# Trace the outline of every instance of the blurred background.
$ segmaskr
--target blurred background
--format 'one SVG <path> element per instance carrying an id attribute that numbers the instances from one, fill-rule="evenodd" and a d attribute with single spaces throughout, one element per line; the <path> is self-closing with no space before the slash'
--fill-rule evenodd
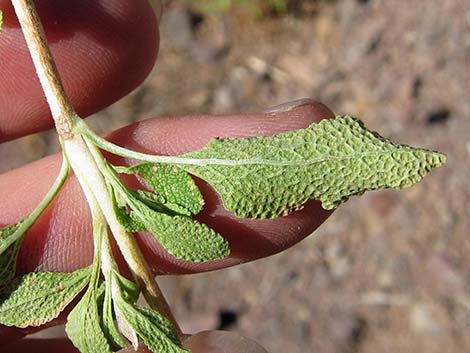
<path id="1" fill-rule="evenodd" d="M 360 198 L 354 198 L 338 210 L 315 234 L 284 253 L 253 263 L 213 273 L 160 279 L 185 330 L 192 332 L 221 328 L 241 333 L 257 340 L 272 353 L 288 353 L 466 352 L 470 351 L 470 226 L 470 201 L 470 2 L 465 0 L 198 0 L 174 0 L 165 8 L 160 28 L 162 40 L 157 67 L 142 86 L 124 99 L 89 120 L 98 132 L 108 131 L 135 121 L 157 116 L 202 113 L 218 114 L 259 111 L 283 102 L 304 97 L 312 97 L 325 103 L 337 114 L 350 114 L 360 117 L 368 127 L 400 142 L 444 151 L 449 156 L 447 165 L 433 173 L 416 187 L 399 192 L 389 191 L 372 192 Z M 57 151 L 55 133 L 47 132 L 4 144 L 0 148 L 1 172 Z"/>

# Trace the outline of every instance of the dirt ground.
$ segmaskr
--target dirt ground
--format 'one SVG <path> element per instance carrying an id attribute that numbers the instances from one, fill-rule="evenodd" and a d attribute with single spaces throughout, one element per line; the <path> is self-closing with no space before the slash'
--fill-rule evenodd
<path id="1" fill-rule="evenodd" d="M 312 97 L 326 103 L 338 114 L 348 113 L 360 117 L 367 126 L 401 142 L 444 151 L 448 156 L 448 163 L 417 186 L 400 192 L 388 191 L 375 192 L 351 200 L 343 206 L 313 235 L 288 251 L 270 258 L 218 272 L 162 279 L 176 313 L 186 329 L 192 332 L 220 327 L 242 333 L 258 341 L 271 353 L 340 353 L 351 352 L 364 353 L 469 352 L 470 348 L 470 234 L 470 180 L 470 2 L 465 0 L 373 0 L 367 1 L 337 0 L 319 6 L 308 0 L 287 15 L 256 18 L 240 10 L 210 15 L 200 13 L 176 2 L 165 13 L 161 27 L 162 41 L 158 65 L 143 86 L 121 101 L 91 119 L 93 126 L 102 133 L 140 119 L 163 115 L 259 111 L 276 104 L 303 97 Z M 1 169 L 5 170 L 46 155 L 57 149 L 53 133 L 44 133 L 0 146 Z"/>

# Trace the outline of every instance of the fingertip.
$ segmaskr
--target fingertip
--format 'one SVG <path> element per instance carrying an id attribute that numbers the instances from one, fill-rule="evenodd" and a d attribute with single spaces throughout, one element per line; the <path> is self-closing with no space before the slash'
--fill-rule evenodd
<path id="1" fill-rule="evenodd" d="M 176 155 L 192 151 L 204 147 L 213 137 L 224 138 L 266 136 L 287 131 L 304 128 L 322 119 L 334 118 L 334 113 L 322 103 L 309 99 L 302 104 L 285 111 L 259 113 L 216 116 L 210 115 L 203 115 L 172 117 L 163 117 L 145 120 L 115 131 L 108 135 L 108 139 L 127 148 L 149 153 L 167 155 Z"/>
<path id="2" fill-rule="evenodd" d="M 269 108 L 264 111 L 265 114 L 278 115 L 288 113 L 293 116 L 296 115 L 302 117 L 312 118 L 314 122 L 318 121 L 325 118 L 330 118 L 334 117 L 334 114 L 327 106 L 320 102 L 310 98 L 301 98 L 295 100 L 286 102 L 273 107 Z"/>
<path id="3" fill-rule="evenodd" d="M 327 219 L 332 212 L 323 209 L 318 201 L 308 202 L 302 209 L 287 216 L 269 220 L 247 219 L 238 218 L 224 208 L 218 194 L 207 184 L 199 179 L 198 184 L 206 202 L 203 212 L 195 218 L 224 236 L 230 245 L 231 253 L 229 258 L 206 263 L 192 263 L 179 261 L 165 252 L 163 248 L 147 232 L 136 236 L 150 262 L 158 273 L 194 273 L 224 268 L 277 253 L 295 244 L 309 235 Z M 116 143 L 131 149 L 153 154 L 175 155 L 191 151 L 202 147 L 215 137 L 225 138 L 269 135 L 306 127 L 325 118 L 331 118 L 335 115 L 323 104 L 310 100 L 301 100 L 298 105 L 287 104 L 284 109 L 258 114 L 222 116 L 193 116 L 153 119 L 138 123 L 112 133 L 109 138 Z"/>
<path id="4" fill-rule="evenodd" d="M 192 273 L 213 270 L 235 265 L 279 252 L 298 242 L 313 232 L 332 213 L 322 209 L 318 202 L 308 202 L 303 209 L 287 216 L 269 220 L 241 219 L 224 209 L 220 199 L 213 189 L 203 182 L 199 181 L 206 203 L 204 210 L 197 218 L 224 236 L 230 244 L 232 252 L 230 258 L 206 263 L 194 263 L 177 260 L 166 252 L 155 240 L 152 235 L 145 233 L 137 234 L 136 237 L 153 269 L 159 273 Z M 183 153 L 203 146 L 213 137 L 239 137 L 269 135 L 289 130 L 303 128 L 323 118 L 331 117 L 332 113 L 317 104 L 309 103 L 284 112 L 260 114 L 225 116 L 207 116 L 151 119 L 122 129 L 110 135 L 111 139 L 119 145 L 139 151 L 163 155 Z M 20 272 L 40 270 L 69 271 L 86 265 L 92 258 L 92 243 L 90 215 L 84 198 L 75 178 L 69 180 L 52 205 L 28 234 L 20 254 Z M 12 221 L 16 221 L 22 212 L 35 206 L 35 199 L 40 199 L 39 189 L 45 192 L 53 178 L 52 173 L 49 180 L 38 179 L 28 198 L 24 199 L 24 192 L 13 187 L 19 180 L 30 180 L 32 175 L 38 175 L 54 165 L 54 170 L 59 169 L 58 157 L 52 157 L 2 176 L 0 188 L 13 197 L 9 203 L 0 203 L 0 210 L 5 210 L 5 214 L 0 214 L 0 222 L 7 224 Z M 121 159 L 112 162 L 123 163 Z"/>

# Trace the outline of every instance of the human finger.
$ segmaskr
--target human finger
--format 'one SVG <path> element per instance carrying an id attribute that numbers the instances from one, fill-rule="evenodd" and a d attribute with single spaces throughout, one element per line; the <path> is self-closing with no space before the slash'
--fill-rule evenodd
<path id="1" fill-rule="evenodd" d="M 158 49 L 158 30 L 157 21 L 152 8 L 146 0 L 71 0 L 57 1 L 35 0 L 55 60 L 67 93 L 74 107 L 81 116 L 85 117 L 107 106 L 121 98 L 139 85 L 149 73 L 154 64 Z M 6 0 L 0 0 L 0 8 L 3 12 L 4 22 L 0 40 L 0 142 L 50 128 L 53 123 L 48 107 L 34 69 L 26 44 L 10 2 Z"/>
<path id="2" fill-rule="evenodd" d="M 318 227 L 331 213 L 323 210 L 317 202 L 309 202 L 304 209 L 288 216 L 268 220 L 240 219 L 224 209 L 218 196 L 206 183 L 199 181 L 206 203 L 203 210 L 197 219 L 213 228 L 225 237 L 230 244 L 231 254 L 227 259 L 204 263 L 192 263 L 178 260 L 171 256 L 147 233 L 137 234 L 136 238 L 152 267 L 160 273 L 191 273 L 212 270 L 229 266 L 277 253 L 298 242 Z M 109 138 L 118 144 L 140 151 L 166 155 L 179 154 L 202 147 L 213 137 L 234 137 L 267 135 L 304 127 L 319 119 L 331 117 L 332 113 L 324 106 L 310 101 L 286 112 L 216 117 L 212 116 L 169 118 L 154 119 L 138 123 L 110 134 Z M 90 264 L 92 255 L 91 220 L 86 203 L 75 178 L 70 178 L 57 198 L 28 233 L 20 252 L 18 269 L 20 273 L 38 270 L 70 271 Z M 0 200 L 0 225 L 13 223 L 31 211 L 45 193 L 56 175 L 61 158 L 54 156 L 36 162 L 0 176 L 0 194 L 9 196 Z"/>
<path id="3" fill-rule="evenodd" d="M 311 202 L 302 210 L 285 217 L 269 220 L 238 219 L 223 208 L 219 198 L 206 183 L 199 182 L 206 201 L 205 207 L 199 219 L 214 228 L 228 240 L 232 253 L 227 259 L 200 264 L 196 264 L 178 260 L 172 257 L 147 233 L 137 234 L 136 238 L 155 273 L 192 273 L 212 270 L 229 266 L 267 256 L 283 250 L 299 241 L 316 229 L 330 215 L 316 202 Z M 257 114 L 215 117 L 209 116 L 154 119 L 132 125 L 110 134 L 109 138 L 116 143 L 139 151 L 170 155 L 182 153 L 202 147 L 213 137 L 237 137 L 267 135 L 305 127 L 323 118 L 330 118 L 334 114 L 323 105 L 308 100 L 288 104 L 279 111 L 266 114 Z M 18 274 L 34 271 L 70 271 L 89 265 L 92 259 L 93 246 L 91 220 L 87 205 L 75 178 L 71 176 L 53 202 L 28 233 L 21 249 L 18 261 Z M 0 175 L 0 194 L 5 196 L 0 201 L 0 226 L 11 224 L 27 214 L 36 206 L 53 181 L 60 166 L 60 156 L 52 156 L 7 173 Z M 0 344 L 19 338 L 28 332 L 18 329 L 0 327 Z"/>
<path id="4" fill-rule="evenodd" d="M 2 352 L 15 353 L 32 353 L 30 352 L 39 353 L 80 353 L 73 345 L 69 339 L 63 338 L 50 338 L 46 339 L 34 338 L 24 338 L 8 345 L 2 348 Z"/>

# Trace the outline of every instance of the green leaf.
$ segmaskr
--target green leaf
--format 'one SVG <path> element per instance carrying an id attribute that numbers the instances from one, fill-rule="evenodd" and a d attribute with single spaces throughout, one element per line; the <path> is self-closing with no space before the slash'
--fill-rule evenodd
<path id="1" fill-rule="evenodd" d="M 154 353 L 188 353 L 186 349 L 181 348 L 180 343 L 177 337 L 176 331 L 168 320 L 158 313 L 150 309 L 130 304 L 121 299 L 115 302 L 118 308 L 128 322 L 149 349 Z"/>
<path id="2" fill-rule="evenodd" d="M 98 298 L 100 294 L 98 289 L 99 279 L 99 267 L 95 266 L 90 285 L 85 294 L 80 301 L 70 313 L 67 318 L 66 331 L 73 344 L 79 349 L 81 353 L 113 353 L 107 339 L 100 325 L 100 319 L 98 307 Z"/>
<path id="3" fill-rule="evenodd" d="M 187 215 L 197 214 L 201 211 L 203 204 L 203 198 L 198 188 L 192 178 L 183 170 L 175 166 L 165 164 L 145 163 L 141 163 L 127 168 L 120 168 L 119 172 L 125 172 L 129 174 L 137 174 L 142 177 L 155 194 L 156 201 L 158 201 L 167 207 L 167 208 L 180 214 Z"/>
<path id="4" fill-rule="evenodd" d="M 18 255 L 23 239 L 24 233 L 19 231 L 20 225 L 22 224 L 22 220 L 16 224 L 5 227 L 0 229 L 0 246 L 5 249 L 0 254 L 0 287 L 4 286 L 14 278 L 16 271 L 16 264 Z"/>
<path id="5" fill-rule="evenodd" d="M 123 297 L 126 301 L 131 302 L 137 302 L 138 298 L 140 294 L 140 290 L 139 286 L 135 283 L 129 280 L 123 276 L 119 273 L 115 271 L 114 274 L 115 275 L 120 287 L 123 292 Z"/>
<path id="6" fill-rule="evenodd" d="M 23 241 L 19 240 L 15 242 L 0 255 L 0 288 L 8 283 L 14 278 L 16 271 L 16 267 L 17 259 L 22 242 Z"/>
<path id="7" fill-rule="evenodd" d="M 3 13 L 1 9 L 0 11 L 0 32 L 1 32 L 3 25 Z"/>
<path id="8" fill-rule="evenodd" d="M 144 316 L 155 326 L 159 328 L 159 330 L 163 332 L 171 341 L 177 345 L 182 345 L 178 337 L 178 333 L 172 323 L 162 315 L 156 311 L 149 308 L 136 305 L 134 307 L 138 312 Z"/>
<path id="9" fill-rule="evenodd" d="M 111 289 L 111 281 L 106 281 L 105 284 L 106 285 L 104 301 L 103 306 L 103 312 L 102 317 L 101 326 L 106 337 L 112 349 L 116 351 L 126 346 L 126 343 L 119 332 L 116 326 L 115 321 L 116 320 L 114 311 L 113 307 Z"/>
<path id="10" fill-rule="evenodd" d="M 132 195 L 140 201 L 144 203 L 152 209 L 158 212 L 165 213 L 172 216 L 176 215 L 180 215 L 191 216 L 191 212 L 186 209 L 175 204 L 166 204 L 162 203 L 159 197 L 154 193 L 149 191 L 141 190 L 128 190 Z"/>
<path id="11" fill-rule="evenodd" d="M 25 235 L 52 200 L 60 189 L 67 177 L 69 170 L 69 165 L 66 159 L 64 158 L 58 177 L 42 200 L 34 210 L 27 216 L 15 224 L 0 229 L 0 287 L 5 285 L 14 277 L 16 270 L 16 263 L 18 254 Z"/>
<path id="12" fill-rule="evenodd" d="M 202 262 L 225 258 L 229 253 L 228 243 L 220 235 L 210 228 L 203 224 L 196 222 L 192 218 L 184 216 L 172 216 L 155 211 L 143 203 L 128 194 L 128 200 L 131 211 L 127 213 L 122 209 L 118 212 L 118 218 L 128 231 L 148 231 L 153 234 L 158 242 L 172 255 L 179 259 L 195 262 Z"/>
<path id="13" fill-rule="evenodd" d="M 219 234 L 205 225 L 194 221 L 191 217 L 178 215 L 170 215 L 156 211 L 134 196 L 133 193 L 125 188 L 116 177 L 108 175 L 109 180 L 113 186 L 113 197 L 114 209 L 117 217 L 121 224 L 130 232 L 147 231 L 153 234 L 158 242 L 172 255 L 179 259 L 195 262 L 202 262 L 225 258 L 230 252 L 228 244 Z M 127 204 L 130 210 L 126 207 L 122 207 L 123 201 Z"/>
<path id="14" fill-rule="evenodd" d="M 333 209 L 353 195 L 359 195 L 366 191 L 384 188 L 394 188 L 398 189 L 410 186 L 422 179 L 429 171 L 444 164 L 447 157 L 441 153 L 394 143 L 366 129 L 360 121 L 349 116 L 340 116 L 335 119 L 326 119 L 305 129 L 287 132 L 268 137 L 260 137 L 233 139 L 215 139 L 202 149 L 186 154 L 180 157 L 211 160 L 205 165 L 181 165 L 185 170 L 207 181 L 220 195 L 226 208 L 240 217 L 271 218 L 286 214 L 299 208 L 310 199 L 320 200 L 324 209 Z"/>
<path id="15" fill-rule="evenodd" d="M 71 273 L 47 272 L 30 273 L 26 275 L 17 278 L 0 290 L 0 324 L 8 326 L 14 326 L 23 328 L 29 326 L 39 326 L 57 317 L 60 313 L 80 292 L 85 287 L 89 280 L 91 268 L 79 269 Z"/>

